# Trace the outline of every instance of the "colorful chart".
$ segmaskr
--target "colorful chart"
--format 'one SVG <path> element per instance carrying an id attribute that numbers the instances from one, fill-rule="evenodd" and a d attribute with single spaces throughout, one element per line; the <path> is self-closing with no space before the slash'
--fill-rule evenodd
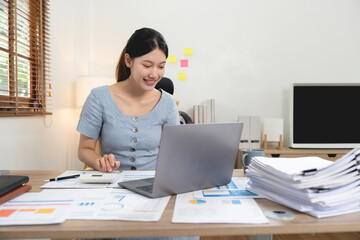
<path id="1" fill-rule="evenodd" d="M 113 198 L 118 200 L 119 203 L 124 197 L 125 199 L 125 195 L 119 194 L 117 194 L 113 196 Z"/>
<path id="2" fill-rule="evenodd" d="M 232 204 L 241 204 L 241 201 L 239 200 L 231 200 Z"/>
<path id="3" fill-rule="evenodd" d="M 42 209 L 40 209 L 35 212 L 37 214 L 50 214 L 54 212 L 56 210 L 53 208 L 49 209 L 49 208 L 44 209 L 46 208 Z"/>
<path id="4" fill-rule="evenodd" d="M 207 202 L 205 200 L 197 199 L 192 199 L 194 200 L 189 200 L 189 203 L 196 204 L 202 204 Z"/>
<path id="5" fill-rule="evenodd" d="M 79 206 L 91 206 L 95 205 L 95 202 L 83 202 L 79 203 Z"/>
<path id="6" fill-rule="evenodd" d="M 0 210 L 0 217 L 8 217 L 14 213 L 16 212 L 21 213 L 28 213 L 30 212 L 36 214 L 52 214 L 55 210 L 55 208 L 42 208 L 38 209 L 4 209 Z"/>
<path id="7" fill-rule="evenodd" d="M 107 203 L 103 205 L 101 209 L 101 210 L 106 211 L 114 211 L 122 209 L 124 206 L 123 204 L 119 203 Z"/>
<path id="8" fill-rule="evenodd" d="M 0 217 L 8 217 L 15 212 L 16 212 L 16 209 L 2 209 L 4 210 L 0 210 Z"/>

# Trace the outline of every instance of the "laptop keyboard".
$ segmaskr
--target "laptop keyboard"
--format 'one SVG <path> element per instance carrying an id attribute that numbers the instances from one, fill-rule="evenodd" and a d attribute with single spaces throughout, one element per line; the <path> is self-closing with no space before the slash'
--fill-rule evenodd
<path id="1" fill-rule="evenodd" d="M 143 179 L 141 180 L 149 183 L 152 183 L 153 185 L 154 181 L 154 178 L 145 178 L 147 179 Z"/>
<path id="2" fill-rule="evenodd" d="M 143 191 L 150 193 L 152 193 L 153 185 L 142 185 L 144 186 L 135 187 Z"/>

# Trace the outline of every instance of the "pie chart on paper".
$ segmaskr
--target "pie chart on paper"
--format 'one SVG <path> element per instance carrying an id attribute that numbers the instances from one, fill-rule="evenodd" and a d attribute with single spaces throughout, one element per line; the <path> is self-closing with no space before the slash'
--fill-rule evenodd
<path id="1" fill-rule="evenodd" d="M 192 199 L 194 200 L 189 200 L 189 203 L 196 204 L 203 204 L 207 202 L 205 200 L 197 199 Z"/>

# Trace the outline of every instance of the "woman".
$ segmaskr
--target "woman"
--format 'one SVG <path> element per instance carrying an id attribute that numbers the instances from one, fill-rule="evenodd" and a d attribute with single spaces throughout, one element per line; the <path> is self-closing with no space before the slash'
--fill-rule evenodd
<path id="1" fill-rule="evenodd" d="M 130 38 L 121 54 L 116 71 L 117 83 L 110 86 L 104 86 L 93 89 L 87 99 L 83 107 L 77 129 L 81 134 L 79 143 L 78 156 L 81 161 L 94 169 L 104 172 L 111 172 L 116 169 L 127 170 L 151 170 L 155 169 L 162 127 L 168 124 L 174 125 L 180 122 L 177 106 L 172 96 L 166 92 L 154 88 L 164 75 L 166 60 L 168 56 L 168 48 L 164 38 L 159 32 L 149 28 L 143 28 L 136 31 Z M 95 153 L 95 147 L 99 138 L 102 157 Z"/>

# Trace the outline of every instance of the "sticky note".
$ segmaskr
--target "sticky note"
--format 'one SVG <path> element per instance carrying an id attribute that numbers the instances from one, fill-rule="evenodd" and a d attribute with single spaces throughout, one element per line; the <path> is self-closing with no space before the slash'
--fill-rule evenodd
<path id="1" fill-rule="evenodd" d="M 168 63 L 176 63 L 176 55 L 169 55 L 168 58 Z"/>
<path id="2" fill-rule="evenodd" d="M 40 214 L 49 214 L 55 211 L 55 209 L 53 208 L 51 209 L 40 209 L 35 213 Z"/>
<path id="3" fill-rule="evenodd" d="M 178 80 L 186 80 L 186 73 L 185 73 L 181 72 L 183 73 L 178 73 Z"/>
<path id="4" fill-rule="evenodd" d="M 183 67 L 188 67 L 188 59 L 181 59 L 180 62 L 180 66 Z"/>
<path id="5" fill-rule="evenodd" d="M 185 48 L 184 51 L 184 55 L 189 56 L 193 55 L 192 54 L 192 48 Z"/>

